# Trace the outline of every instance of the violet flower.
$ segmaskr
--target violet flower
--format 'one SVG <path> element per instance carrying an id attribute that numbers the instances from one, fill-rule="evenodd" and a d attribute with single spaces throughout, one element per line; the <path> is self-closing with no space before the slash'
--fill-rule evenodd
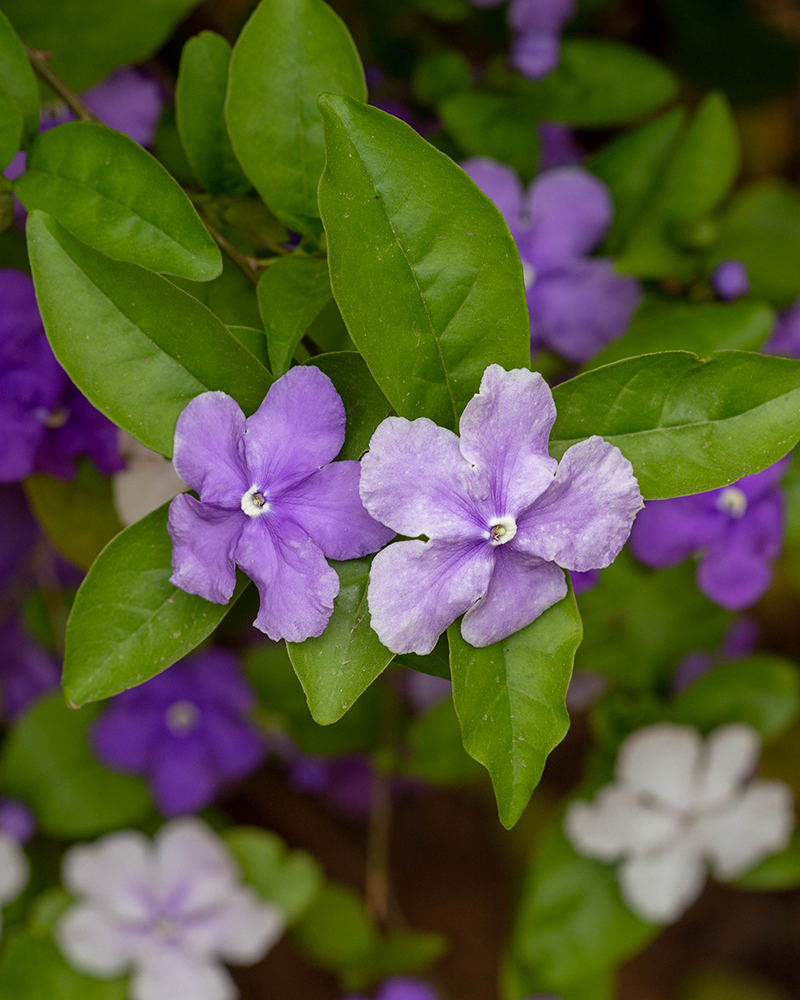
<path id="1" fill-rule="evenodd" d="M 800 359 L 800 297 L 790 308 L 781 313 L 770 338 L 763 348 L 764 353 Z"/>
<path id="2" fill-rule="evenodd" d="M 671 681 L 671 690 L 675 693 L 684 690 L 705 674 L 722 664 L 731 662 L 751 654 L 757 647 L 760 637 L 760 628 L 756 619 L 743 615 L 733 620 L 724 635 L 718 649 L 712 652 L 704 651 L 697 651 L 686 654 L 677 665 Z"/>
<path id="3" fill-rule="evenodd" d="M 540 146 L 539 153 L 539 170 L 543 173 L 559 167 L 572 166 L 579 164 L 584 156 L 584 152 L 578 144 L 571 129 L 567 126 L 551 122 L 540 122 L 537 128 Z"/>
<path id="4" fill-rule="evenodd" d="M 546 76 L 558 66 L 560 61 L 560 34 L 564 24 L 575 14 L 575 0 L 511 0 L 508 11 L 508 22 L 514 34 L 510 55 L 511 65 L 528 78 L 536 80 Z"/>
<path id="5" fill-rule="evenodd" d="M 38 527 L 29 507 L 23 488 L 17 483 L 0 485 L 0 539 L 0 591 L 4 590 L 17 574 L 21 561 L 32 548 L 38 536 Z"/>
<path id="6" fill-rule="evenodd" d="M 440 994 L 433 987 L 421 980 L 409 977 L 393 977 L 384 981 L 378 989 L 375 995 L 375 1000 L 440 1000 Z M 351 995 L 343 1000 L 368 1000 L 362 995 Z"/>
<path id="7" fill-rule="evenodd" d="M 117 431 L 113 424 L 90 404 L 70 380 L 55 358 L 46 337 L 37 306 L 32 280 L 22 272 L 0 268 L 0 301 L 4 302 L 0 320 L 0 482 L 19 481 L 34 472 L 43 472 L 61 478 L 70 478 L 75 472 L 75 459 L 79 456 L 89 456 L 104 474 L 109 475 L 123 467 L 117 448 Z"/>
<path id="8" fill-rule="evenodd" d="M 239 868 L 223 840 L 198 819 L 187 818 L 167 823 L 152 842 L 142 832 L 128 830 L 111 833 L 93 844 L 79 844 L 67 850 L 62 868 L 64 886 L 80 899 L 67 910 L 55 927 L 55 938 L 65 957 L 76 969 L 99 978 L 110 978 L 132 970 L 130 996 L 136 1000 L 235 1000 L 239 992 L 221 962 L 247 966 L 261 960 L 282 933 L 284 920 L 279 908 L 262 900 L 253 889 L 241 885 Z"/>
<path id="9" fill-rule="evenodd" d="M 711 277 L 711 284 L 720 299 L 727 301 L 732 301 L 748 293 L 751 288 L 746 266 L 741 260 L 730 259 L 720 262 L 715 269 Z"/>
<path id="10" fill-rule="evenodd" d="M 36 819 L 33 813 L 24 803 L 17 799 L 6 797 L 0 797 L 0 834 L 4 834 L 21 844 L 27 843 L 34 835 L 36 830 Z"/>
<path id="11" fill-rule="evenodd" d="M 181 479 L 199 494 L 199 501 L 184 493 L 170 504 L 169 530 L 173 543 L 173 585 L 217 603 L 227 603 L 234 592 L 236 563 L 257 583 L 262 603 L 254 624 L 274 640 L 302 641 L 321 634 L 329 621 L 340 580 L 325 559 L 348 560 L 377 551 L 394 534 L 367 514 L 358 496 L 360 465 L 355 461 L 333 462 L 345 438 L 345 408 L 330 379 L 314 366 L 292 368 L 272 385 L 259 409 L 247 420 L 237 403 L 223 392 L 207 392 L 193 399 L 179 417 L 175 432 L 174 465 Z"/>
<path id="12" fill-rule="evenodd" d="M 548 455 L 548 438 L 557 414 L 551 391 L 540 374 L 523 369 L 508 372 L 493 364 L 484 373 L 479 393 L 467 405 L 460 420 L 460 437 L 424 418 L 413 421 L 391 416 L 378 427 L 362 460 L 361 496 L 368 511 L 400 534 L 428 539 L 394 542 L 377 555 L 372 564 L 368 596 L 372 626 L 385 646 L 395 653 L 431 653 L 440 634 L 463 613 L 462 636 L 472 646 L 489 646 L 526 626 L 568 593 L 563 568 L 581 572 L 610 565 L 624 545 L 642 500 L 630 463 L 618 449 L 595 435 L 569 448 L 559 463 Z"/>
<path id="13" fill-rule="evenodd" d="M 197 811 L 210 804 L 227 782 L 242 779 L 258 767 L 266 754 L 265 737 L 248 721 L 248 714 L 255 704 L 255 696 L 241 673 L 236 657 L 228 651 L 216 649 L 202 652 L 173 665 L 164 673 L 111 699 L 104 713 L 94 723 L 90 738 L 94 751 L 105 766 L 126 773 L 146 775 L 160 812 L 168 816 Z"/>
<path id="14" fill-rule="evenodd" d="M 473 158 L 461 165 L 475 183 L 494 201 L 508 224 L 522 259 L 531 325 L 531 351 L 547 348 L 576 364 L 584 363 L 625 332 L 642 296 L 639 284 L 634 278 L 616 274 L 612 258 L 586 258 L 606 233 L 614 214 L 611 196 L 603 183 L 581 167 L 564 167 L 539 175 L 525 193 L 516 174 L 511 168 L 486 158 Z"/>
<path id="15" fill-rule="evenodd" d="M 638 518 L 631 537 L 631 549 L 638 560 L 651 567 L 658 568 L 674 565 L 693 555 L 698 557 L 697 582 L 699 589 L 711 600 L 728 610 L 740 611 L 754 604 L 769 588 L 772 577 L 771 561 L 779 557 L 785 532 L 785 501 L 777 485 L 785 471 L 789 460 L 785 458 L 759 473 L 744 478 L 730 486 L 707 492 L 673 499 L 649 501 Z"/>
<path id="16" fill-rule="evenodd" d="M 11 617 L 0 628 L 0 701 L 3 719 L 12 721 L 19 717 L 33 702 L 60 684 L 60 668 L 55 658 L 31 640 L 22 629 L 16 617 Z"/>
<path id="17" fill-rule="evenodd" d="M 353 754 L 329 757 L 316 756 L 297 753 L 287 758 L 289 783 L 296 790 L 320 795 L 337 812 L 356 819 L 366 819 L 369 814 L 372 800 L 373 774 L 371 763 L 366 756 Z"/>

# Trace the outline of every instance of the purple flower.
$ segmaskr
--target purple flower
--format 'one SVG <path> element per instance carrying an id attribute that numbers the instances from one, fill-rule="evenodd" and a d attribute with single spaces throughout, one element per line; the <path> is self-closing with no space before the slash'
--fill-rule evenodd
<path id="1" fill-rule="evenodd" d="M 375 995 L 375 1000 L 440 1000 L 440 994 L 428 984 L 419 979 L 408 977 L 393 977 L 384 981 Z M 344 1000 L 367 1000 L 367 998 L 360 995 L 344 998 Z"/>
<path id="2" fill-rule="evenodd" d="M 718 649 L 714 652 L 698 651 L 690 653 L 683 657 L 676 667 L 671 684 L 673 692 L 680 692 L 717 666 L 746 656 L 756 650 L 760 636 L 760 629 L 757 621 L 750 617 L 743 615 L 733 620 L 726 632 Z"/>
<path id="3" fill-rule="evenodd" d="M 296 790 L 321 795 L 338 812 L 357 819 L 365 819 L 369 814 L 372 798 L 373 773 L 370 761 L 365 756 L 353 755 L 326 757 L 297 754 L 289 757 L 289 782 Z"/>
<path id="4" fill-rule="evenodd" d="M 530 79 L 539 79 L 554 70 L 560 62 L 560 33 L 563 26 L 575 13 L 575 0 L 512 0 L 508 10 L 508 21 L 515 35 L 510 54 L 511 65 Z"/>
<path id="5" fill-rule="evenodd" d="M 531 324 L 531 352 L 547 347 L 573 363 L 584 363 L 625 331 L 642 296 L 637 280 L 615 273 L 613 260 L 606 258 L 589 259 L 585 256 L 604 237 L 614 213 L 610 194 L 602 182 L 580 167 L 559 168 L 540 175 L 525 193 L 513 169 L 485 158 L 475 158 L 461 164 L 470 177 L 495 203 L 508 224 L 522 258 Z"/>
<path id="6" fill-rule="evenodd" d="M 739 611 L 755 603 L 769 588 L 772 576 L 771 562 L 780 554 L 785 531 L 784 497 L 776 485 L 787 468 L 788 459 L 783 459 L 762 472 L 744 478 L 730 486 L 707 492 L 668 500 L 650 501 L 638 518 L 631 537 L 631 547 L 635 556 L 646 565 L 657 568 L 676 564 L 693 555 L 698 557 L 697 582 L 701 591 L 714 602 L 729 610 Z"/>
<path id="7" fill-rule="evenodd" d="M 406 700 L 414 712 L 422 714 L 452 696 L 452 682 L 444 678 L 422 673 L 412 669 L 407 671 L 404 676 Z"/>
<path id="8" fill-rule="evenodd" d="M 16 574 L 20 562 L 32 547 L 38 536 L 38 528 L 22 488 L 18 483 L 12 484 L 0 484 L 0 568 L 0 592 L 4 589 Z"/>
<path id="9" fill-rule="evenodd" d="M 584 572 L 569 572 L 575 595 L 577 596 L 594 588 L 598 584 L 600 577 L 599 570 L 595 569 Z"/>
<path id="10" fill-rule="evenodd" d="M 345 410 L 332 382 L 318 368 L 305 366 L 292 369 L 273 384 L 257 412 L 247 419 L 236 402 L 223 392 L 206 392 L 190 402 L 177 421 L 173 462 L 180 478 L 199 494 L 199 501 L 185 493 L 175 498 L 170 505 L 169 530 L 173 543 L 173 585 L 217 603 L 228 603 L 234 591 L 236 563 L 256 582 L 262 599 L 255 625 L 274 640 L 302 641 L 321 634 L 329 621 L 340 580 L 325 559 L 344 560 L 361 557 L 382 547 L 394 534 L 368 516 L 358 496 L 360 465 L 355 461 L 332 462 L 345 442 Z"/>
<path id="11" fill-rule="evenodd" d="M 731 259 L 720 262 L 712 274 L 711 283 L 719 298 L 728 301 L 734 300 L 750 292 L 750 285 L 746 265 L 740 260 Z"/>
<path id="12" fill-rule="evenodd" d="M 54 657 L 29 639 L 22 629 L 17 619 L 13 616 L 0 627 L 0 694 L 3 718 L 13 720 L 20 716 L 34 700 L 58 686 L 60 679 L 60 668 Z"/>
<path id="13" fill-rule="evenodd" d="M 559 167 L 572 166 L 580 163 L 584 156 L 584 152 L 575 140 L 574 134 L 569 127 L 557 123 L 547 122 L 541 122 L 538 126 L 538 130 L 540 146 L 539 159 L 539 172 L 546 172 Z"/>
<path id="14" fill-rule="evenodd" d="M 258 767 L 266 752 L 264 736 L 248 722 L 248 712 L 254 707 L 255 697 L 242 676 L 234 654 L 218 649 L 203 652 L 180 662 L 150 680 L 111 699 L 105 712 L 95 721 L 90 740 L 99 759 L 110 768 L 127 773 L 146 775 L 160 811 L 167 816 L 197 811 L 210 803 L 227 782 L 241 779 Z"/>
<path id="15" fill-rule="evenodd" d="M 16 799 L 4 797 L 0 797 L 0 831 L 20 844 L 28 842 L 33 836 L 36 830 L 36 819 L 31 810 L 22 802 Z"/>
<path id="16" fill-rule="evenodd" d="M 479 393 L 468 403 L 460 420 L 460 437 L 426 419 L 386 418 L 378 428 L 362 461 L 361 496 L 368 511 L 400 534 L 428 539 L 395 542 L 377 555 L 371 569 L 368 600 L 372 626 L 383 643 L 395 653 L 431 653 L 440 634 L 463 613 L 462 635 L 472 646 L 489 646 L 526 626 L 568 593 L 562 568 L 581 571 L 609 566 L 624 545 L 642 500 L 630 463 L 617 448 L 595 436 L 570 447 L 559 464 L 548 455 L 548 438 L 557 414 L 551 392 L 541 374 L 522 369 L 509 372 L 493 364 L 484 373 Z"/>
<path id="17" fill-rule="evenodd" d="M 28 276 L 16 270 L 0 269 L 0 300 L 4 304 L 0 316 L 0 482 L 15 482 L 36 471 L 70 479 L 75 470 L 75 457 L 88 455 L 105 475 L 109 475 L 123 467 L 118 451 L 116 428 L 83 397 L 58 363 L 47 340 L 37 306 L 33 283 Z"/>
<path id="18" fill-rule="evenodd" d="M 795 358 L 800 358 L 800 297 L 791 308 L 780 314 L 770 339 L 763 347 L 764 353 Z"/>

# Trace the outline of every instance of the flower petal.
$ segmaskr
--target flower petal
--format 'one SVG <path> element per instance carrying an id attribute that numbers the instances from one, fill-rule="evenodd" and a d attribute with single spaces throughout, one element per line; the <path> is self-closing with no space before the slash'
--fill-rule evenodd
<path id="1" fill-rule="evenodd" d="M 283 510 L 302 527 L 327 558 L 338 560 L 359 558 L 377 551 L 394 537 L 394 532 L 371 517 L 362 503 L 359 492 L 361 466 L 358 461 L 340 461 L 325 466 L 280 495 L 275 502 L 276 512 Z"/>
<path id="2" fill-rule="evenodd" d="M 109 977 L 122 973 L 131 962 L 137 951 L 134 939 L 123 930 L 122 926 L 109 917 L 108 911 L 92 904 L 79 904 L 69 908 L 55 926 L 54 935 L 61 950 L 70 963 L 79 970 L 94 976 Z"/>
<path id="3" fill-rule="evenodd" d="M 191 400 L 179 417 L 175 428 L 173 463 L 180 479 L 198 493 L 203 502 L 239 509 L 242 496 L 250 487 L 243 440 L 245 429 L 244 414 L 236 401 L 222 391 L 205 392 Z"/>
<path id="4" fill-rule="evenodd" d="M 772 579 L 772 567 L 766 558 L 733 544 L 715 546 L 697 565 L 697 586 L 713 602 L 730 611 L 741 611 L 755 604 L 769 589 Z"/>
<path id="5" fill-rule="evenodd" d="M 660 924 L 674 922 L 699 896 L 705 882 L 705 872 L 699 850 L 689 838 L 684 838 L 669 848 L 654 855 L 635 856 L 622 862 L 618 870 L 618 877 L 622 895 L 630 909 L 645 920 Z"/>
<path id="6" fill-rule="evenodd" d="M 562 26 L 575 12 L 575 0 L 513 0 L 509 6 L 508 15 L 509 24 L 516 32 L 539 31 L 558 32 Z"/>
<path id="7" fill-rule="evenodd" d="M 172 820 L 160 830 L 155 840 L 155 869 L 160 898 L 168 898 L 178 886 L 181 890 L 180 911 L 185 916 L 223 903 L 236 891 L 239 875 L 236 863 L 225 843 L 206 823 L 194 817 Z"/>
<path id="8" fill-rule="evenodd" d="M 651 725 L 637 730 L 625 739 L 619 750 L 615 770 L 617 780 L 635 792 L 641 793 L 675 809 L 686 810 L 693 805 L 697 777 L 702 749 L 702 739 L 694 727 L 664 722 Z"/>
<path id="9" fill-rule="evenodd" d="M 216 771 L 224 780 L 238 780 L 256 769 L 262 761 L 266 753 L 266 740 L 261 730 L 257 729 L 243 719 L 232 714 L 206 710 L 204 717 L 204 737 Z"/>
<path id="10" fill-rule="evenodd" d="M 715 540 L 724 536 L 725 518 L 715 508 L 713 498 L 707 493 L 665 500 L 648 501 L 637 517 L 631 533 L 631 549 L 636 559 L 648 566 L 658 568 L 677 564 L 696 552 L 699 548 L 712 544 Z"/>
<path id="11" fill-rule="evenodd" d="M 145 920 L 150 912 L 142 893 L 153 886 L 153 873 L 148 839 L 137 831 L 120 831 L 107 835 L 94 844 L 79 844 L 67 850 L 62 863 L 62 880 L 65 888 L 77 895 L 85 896 L 104 910 L 108 919 L 109 914 L 121 920 Z"/>
<path id="12" fill-rule="evenodd" d="M 757 766 L 761 743 L 758 733 L 750 726 L 743 723 L 732 723 L 718 728 L 707 738 L 705 746 L 705 759 L 701 768 L 697 793 L 698 806 L 709 808 L 717 807 L 732 797 L 742 783 L 751 776 Z"/>
<path id="13" fill-rule="evenodd" d="M 680 828 L 679 816 L 642 803 L 630 789 L 609 784 L 599 791 L 593 802 L 573 801 L 565 814 L 564 827 L 567 837 L 579 853 L 605 861 L 614 861 L 627 854 L 661 849 L 674 839 Z"/>
<path id="14" fill-rule="evenodd" d="M 111 769 L 134 774 L 143 772 L 149 763 L 154 741 L 163 721 L 153 711 L 151 705 L 141 699 L 124 699 L 120 701 L 112 700 L 106 711 L 97 718 L 90 727 L 90 740 L 92 748 L 103 764 Z"/>
<path id="15" fill-rule="evenodd" d="M 476 647 L 488 646 L 509 636 L 530 624 L 546 610 L 566 596 L 568 589 L 563 571 L 553 563 L 544 563 L 523 553 L 512 551 L 509 546 L 501 546 L 496 553 L 495 564 L 486 595 L 465 614 L 460 631 L 465 641 Z"/>
<path id="16" fill-rule="evenodd" d="M 17 898 L 27 883 L 30 875 L 30 870 L 26 855 L 17 841 L 9 834 L 0 829 L 0 906 Z"/>
<path id="17" fill-rule="evenodd" d="M 503 216 L 513 235 L 520 230 L 522 223 L 522 210 L 523 188 L 516 171 L 510 167 L 486 157 L 475 157 L 460 163 L 462 168 L 479 188 L 491 199 Z"/>
<path id="18" fill-rule="evenodd" d="M 571 570 L 584 571 L 606 567 L 616 558 L 630 534 L 634 518 L 644 504 L 630 463 L 617 448 L 596 435 L 569 448 L 559 464 L 555 482 L 519 517 L 517 534 L 510 544 L 515 548 Z"/>
<path id="19" fill-rule="evenodd" d="M 494 554 L 486 543 L 433 541 L 427 543 L 420 541 L 395 542 L 378 553 L 371 566 L 368 602 L 372 626 L 382 643 L 394 653 L 412 652 L 424 655 L 432 651 L 439 637 L 451 623 L 487 592 L 494 563 Z"/>
<path id="20" fill-rule="evenodd" d="M 176 948 L 153 948 L 138 965 L 130 983 L 130 1000 L 236 1000 L 239 993 L 229 973 L 222 966 L 210 961 L 200 961 L 194 956 L 187 955 Z"/>
<path id="21" fill-rule="evenodd" d="M 226 604 L 231 599 L 236 583 L 234 556 L 238 541 L 248 519 L 240 510 L 234 511 L 201 503 L 186 493 L 173 498 L 169 508 L 168 529 L 173 545 L 171 583 L 190 594 L 195 594 L 215 603 Z"/>
<path id="22" fill-rule="evenodd" d="M 220 781 L 215 772 L 205 741 L 198 732 L 184 736 L 160 741 L 149 768 L 151 789 L 159 810 L 164 816 L 177 816 L 198 811 L 210 803 L 219 791 Z"/>
<path id="23" fill-rule="evenodd" d="M 500 365 L 491 365 L 484 371 L 479 392 L 467 404 L 460 421 L 460 450 L 465 459 L 483 473 L 491 485 L 491 499 L 497 516 L 513 515 L 531 504 L 553 481 L 558 463 L 548 455 L 549 436 L 556 418 L 556 411 L 551 391 L 541 374 L 524 369 L 505 371 Z"/>
<path id="24" fill-rule="evenodd" d="M 266 903 L 250 887 L 241 887 L 232 892 L 208 914 L 185 928 L 183 937 L 190 949 L 201 955 L 217 954 L 228 963 L 246 965 L 256 963 L 268 952 L 281 936 L 285 927 L 282 911 L 275 905 Z"/>
<path id="25" fill-rule="evenodd" d="M 301 642 L 324 631 L 332 613 L 334 599 L 339 591 L 339 577 L 327 563 L 319 546 L 309 538 L 305 530 L 293 521 L 286 519 L 274 526 L 267 523 L 266 517 L 249 519 L 240 536 L 236 549 L 236 561 L 258 586 L 261 601 L 259 613 L 253 624 L 275 641 L 283 638 L 291 642 Z"/>
<path id="26" fill-rule="evenodd" d="M 556 32 L 529 30 L 516 35 L 512 41 L 509 57 L 509 64 L 531 80 L 538 80 L 550 73 L 560 64 L 560 38 Z"/>

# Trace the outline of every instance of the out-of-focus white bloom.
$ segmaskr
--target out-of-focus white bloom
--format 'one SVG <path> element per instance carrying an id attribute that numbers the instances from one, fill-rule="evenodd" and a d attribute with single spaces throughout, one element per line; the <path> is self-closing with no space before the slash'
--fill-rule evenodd
<path id="1" fill-rule="evenodd" d="M 65 886 L 82 899 L 67 910 L 56 928 L 56 938 L 65 956 L 77 969 L 101 978 L 112 977 L 132 969 L 130 1000 L 234 1000 L 239 994 L 222 962 L 250 965 L 263 957 L 283 931 L 283 915 L 277 907 L 264 903 L 251 888 L 241 886 L 239 869 L 225 844 L 207 825 L 194 817 L 166 823 L 153 842 L 135 830 L 111 833 L 94 844 L 73 846 L 65 855 L 62 874 Z"/>
<path id="2" fill-rule="evenodd" d="M 30 873 L 27 859 L 22 848 L 17 840 L 4 831 L 0 831 L 0 907 L 17 898 L 27 883 Z"/>
<path id="3" fill-rule="evenodd" d="M 113 491 L 116 510 L 123 525 L 127 526 L 136 522 L 185 490 L 186 486 L 177 474 L 171 461 L 145 447 L 124 431 L 119 431 L 119 449 L 126 463 L 126 468 L 113 476 Z"/>
<path id="4" fill-rule="evenodd" d="M 644 919 L 663 924 L 676 920 L 700 894 L 708 868 L 719 881 L 732 880 L 788 844 L 794 824 L 791 789 L 782 782 L 750 778 L 759 759 L 760 737 L 749 725 L 736 723 L 719 727 L 705 741 L 693 727 L 661 722 L 636 731 L 623 742 L 616 761 L 616 781 L 600 790 L 593 802 L 573 801 L 565 816 L 565 832 L 577 852 L 606 861 L 621 861 L 617 876 L 626 905 Z"/>

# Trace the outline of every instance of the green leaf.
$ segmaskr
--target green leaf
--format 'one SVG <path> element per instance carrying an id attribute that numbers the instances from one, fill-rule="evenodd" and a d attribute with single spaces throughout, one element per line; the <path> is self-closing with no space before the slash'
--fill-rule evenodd
<path id="1" fill-rule="evenodd" d="M 23 120 L 18 104 L 0 81 L 0 171 L 5 169 L 19 150 L 22 141 L 23 129 Z"/>
<path id="2" fill-rule="evenodd" d="M 597 433 L 619 448 L 632 463 L 645 499 L 672 497 L 715 489 L 763 469 L 785 455 L 800 438 L 800 362 L 738 351 L 713 352 L 706 361 L 684 352 L 669 352 L 624 360 L 585 373 L 553 389 L 558 415 L 551 439 L 551 453 L 558 459 L 571 444 Z"/>
<path id="3" fill-rule="evenodd" d="M 171 279 L 176 286 L 182 289 L 203 304 L 228 326 L 245 326 L 260 329 L 261 323 L 254 284 L 226 257 L 223 261 L 223 271 L 219 277 L 209 282 L 195 282 L 182 279 Z"/>
<path id="4" fill-rule="evenodd" d="M 487 768 L 492 779 L 502 824 L 509 829 L 517 822 L 540 778 L 548 755 L 563 739 L 570 725 L 565 700 L 575 654 L 582 637 L 581 619 L 571 590 L 566 598 L 550 608 L 532 623 L 503 641 L 484 648 L 472 647 L 461 637 L 460 620 L 448 629 L 454 702 L 461 726 L 464 746 L 468 753 Z"/>
<path id="5" fill-rule="evenodd" d="M 222 390 L 235 398 L 249 414 L 261 404 L 272 377 L 211 312 L 167 279 L 129 263 L 112 260 L 76 239 L 49 216 L 33 211 L 28 220 L 28 244 L 40 311 L 54 352 L 75 383 L 96 407 L 152 450 L 171 456 L 175 421 L 192 397 L 209 390 Z"/>
<path id="6" fill-rule="evenodd" d="M 469 156 L 486 156 L 512 166 L 526 183 L 531 180 L 536 170 L 539 154 L 539 137 L 529 113 L 510 96 L 470 90 L 462 90 L 444 99 L 438 107 L 439 114 L 449 134 Z"/>
<path id="7" fill-rule="evenodd" d="M 75 839 L 89 837 L 140 821 L 153 809 L 144 781 L 108 771 L 97 762 L 89 748 L 87 731 L 98 710 L 93 707 L 74 712 L 66 706 L 59 692 L 36 701 L 9 733 L 0 758 L 3 793 L 21 798 L 33 808 L 42 832 L 49 836 Z"/>
<path id="8" fill-rule="evenodd" d="M 363 960 L 353 967 L 344 969 L 342 979 L 345 990 L 362 989 L 386 977 L 402 976 L 420 972 L 443 955 L 447 951 L 448 943 L 444 936 L 436 933 L 415 931 L 397 931 L 382 939 L 376 941 L 371 951 Z"/>
<path id="9" fill-rule="evenodd" d="M 775 739 L 793 723 L 800 713 L 800 670 L 790 661 L 774 654 L 758 653 L 737 662 L 716 668 L 698 679 L 674 701 L 669 717 L 677 722 L 687 723 L 707 732 L 727 723 L 746 722 L 753 726 L 765 740 Z"/>
<path id="10" fill-rule="evenodd" d="M 230 325 L 228 328 L 233 335 L 265 368 L 269 369 L 269 361 L 265 331 L 246 326 Z"/>
<path id="11" fill-rule="evenodd" d="M 310 855 L 303 851 L 290 851 L 278 836 L 268 831 L 253 827 L 233 827 L 223 832 L 223 837 L 238 861 L 245 881 L 254 887 L 265 900 L 280 907 L 287 925 L 292 926 L 306 913 L 322 887 L 323 875 L 320 864 Z"/>
<path id="12" fill-rule="evenodd" d="M 474 782 L 483 776 L 484 772 L 480 765 L 466 753 L 462 744 L 460 727 L 452 702 L 449 696 L 433 708 L 413 720 L 405 734 L 409 749 L 406 766 L 411 775 L 419 775 L 434 785 L 449 787 Z"/>
<path id="13" fill-rule="evenodd" d="M 434 649 L 430 654 L 424 655 L 409 653 L 399 655 L 396 659 L 396 663 L 426 674 L 451 681 L 449 645 L 445 632 L 439 639 Z"/>
<path id="14" fill-rule="evenodd" d="M 414 69 L 413 80 L 414 96 L 418 101 L 434 105 L 438 102 L 462 90 L 470 89 L 472 85 L 471 66 L 468 58 L 458 50 L 450 50 L 437 53 L 417 63 Z"/>
<path id="15" fill-rule="evenodd" d="M 322 124 L 317 102 L 322 93 L 344 94 L 366 101 L 366 86 L 358 53 L 343 21 L 321 0 L 262 0 L 239 35 L 232 57 L 226 109 L 227 122 L 233 145 L 243 169 L 273 213 L 292 229 L 318 236 L 317 186 L 325 161 Z"/>
<path id="16" fill-rule="evenodd" d="M 75 706 L 106 698 L 137 685 L 158 674 L 194 649 L 214 630 L 244 590 L 248 581 L 240 575 L 231 603 L 227 605 L 214 604 L 176 588 L 170 583 L 172 546 L 166 527 L 168 508 L 166 504 L 115 537 L 96 560 L 77 593 L 67 628 L 63 683 L 66 698 Z"/>
<path id="17" fill-rule="evenodd" d="M 30 147 L 26 172 L 14 184 L 15 193 L 28 211 L 39 209 L 47 212 L 82 241 L 114 258 L 187 279 L 203 281 L 217 277 L 222 271 L 221 254 L 183 190 L 154 157 L 126 135 L 92 122 L 70 122 L 43 132 Z"/>
<path id="18" fill-rule="evenodd" d="M 283 375 L 289 368 L 296 348 L 311 324 L 331 298 L 331 292 L 327 260 L 294 253 L 276 260 L 261 276 L 257 289 L 259 308 L 266 332 L 271 368 L 276 377 Z"/>
<path id="19" fill-rule="evenodd" d="M 124 1000 L 129 993 L 126 979 L 100 980 L 86 975 L 72 968 L 65 960 L 49 933 L 41 931 L 28 931 L 14 935 L 4 946 L 0 966 L 0 996 L 5 1000 L 104 1000 Z"/>
<path id="20" fill-rule="evenodd" d="M 31 476 L 25 482 L 25 492 L 38 520 L 55 546 L 78 567 L 87 571 L 105 545 L 123 529 L 115 508 L 111 480 L 101 476 L 93 465 L 86 459 L 80 459 L 75 479 L 65 480 L 42 474 Z"/>
<path id="21" fill-rule="evenodd" d="M 38 132 L 40 116 L 39 91 L 35 76 L 22 43 L 5 14 L 0 10 L 0 83 L 10 95 L 18 107 L 23 121 L 24 135 L 29 140 L 33 139 Z M 5 116 L 0 115 L 0 121 Z"/>
<path id="22" fill-rule="evenodd" d="M 321 968 L 337 972 L 359 964 L 366 960 L 378 940 L 378 935 L 368 918 L 361 898 L 349 887 L 330 881 L 325 883 L 308 912 L 295 928 L 293 936 L 305 953 Z"/>
<path id="23" fill-rule="evenodd" d="M 652 301 L 639 308 L 626 335 L 607 346 L 586 367 L 593 369 L 626 358 L 666 351 L 689 351 L 703 358 L 715 351 L 725 350 L 758 351 L 772 332 L 775 321 L 775 312 L 763 303 L 752 300 L 730 303 L 710 303 L 691 305 L 684 302 Z"/>
<path id="24" fill-rule="evenodd" d="M 187 158 L 195 174 L 206 191 L 217 194 L 222 192 L 245 193 L 252 187 L 235 157 L 224 116 L 224 106 L 228 82 L 228 74 L 232 48 L 222 36 L 210 31 L 203 31 L 186 43 L 182 51 L 175 98 L 177 126 Z"/>
<path id="25" fill-rule="evenodd" d="M 789 844 L 783 851 L 767 858 L 753 869 L 735 881 L 735 886 L 740 889 L 762 892 L 800 888 L 800 832 L 795 831 Z"/>
<path id="26" fill-rule="evenodd" d="M 486 366 L 495 361 L 508 369 L 529 366 L 530 333 L 519 254 L 498 209 L 449 158 L 432 147 L 407 125 L 378 110 L 341 97 L 325 97 L 321 99 L 328 157 L 319 190 L 320 207 L 327 234 L 332 290 L 351 335 L 383 392 L 400 415 L 410 418 L 425 416 L 454 429 L 461 411 L 478 388 Z"/>
<path id="27" fill-rule="evenodd" d="M 391 662 L 395 655 L 384 647 L 371 627 L 367 603 L 367 592 L 371 559 L 358 559 L 333 564 L 340 578 L 340 591 L 334 602 L 334 610 L 328 625 L 320 637 L 308 639 L 301 643 L 287 643 L 287 649 L 294 668 L 306 694 L 310 711 L 315 721 L 321 725 L 329 725 L 339 720 Z"/>

